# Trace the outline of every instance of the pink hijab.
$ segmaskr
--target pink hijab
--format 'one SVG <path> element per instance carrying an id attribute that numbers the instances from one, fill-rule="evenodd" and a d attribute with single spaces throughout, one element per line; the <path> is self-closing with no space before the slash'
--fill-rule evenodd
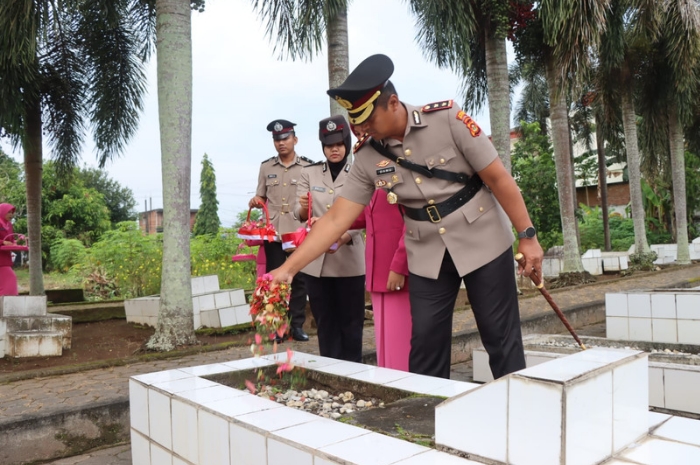
<path id="1" fill-rule="evenodd" d="M 5 239 L 6 236 L 13 234 L 13 230 L 12 223 L 6 220 L 5 218 L 8 212 L 15 211 L 15 207 L 13 205 L 6 203 L 2 203 L 0 206 L 0 241 L 7 240 L 14 242 L 14 238 L 13 237 Z"/>

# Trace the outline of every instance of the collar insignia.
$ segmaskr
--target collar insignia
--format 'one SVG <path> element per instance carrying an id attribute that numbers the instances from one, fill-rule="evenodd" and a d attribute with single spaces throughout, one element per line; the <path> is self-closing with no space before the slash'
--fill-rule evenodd
<path id="1" fill-rule="evenodd" d="M 418 125 L 422 123 L 421 122 L 419 111 L 415 110 L 412 112 L 413 116 L 414 123 Z"/>

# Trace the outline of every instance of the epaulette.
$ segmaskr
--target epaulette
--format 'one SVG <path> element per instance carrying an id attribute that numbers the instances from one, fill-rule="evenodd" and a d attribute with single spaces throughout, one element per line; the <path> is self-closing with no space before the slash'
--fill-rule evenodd
<path id="1" fill-rule="evenodd" d="M 323 160 L 320 161 L 311 163 L 311 164 L 306 166 L 305 168 L 308 167 L 317 166 L 321 165 L 326 162 Z"/>
<path id="2" fill-rule="evenodd" d="M 274 156 L 261 162 L 261 164 L 263 164 L 273 160 L 277 157 Z"/>
<path id="3" fill-rule="evenodd" d="M 427 113 L 452 108 L 453 104 L 453 100 L 444 100 L 446 101 L 441 101 L 428 104 L 422 107 L 422 112 Z"/>
<path id="4" fill-rule="evenodd" d="M 363 134 L 358 140 L 353 147 L 353 153 L 356 153 L 370 138 L 371 137 L 367 134 Z"/>
<path id="5" fill-rule="evenodd" d="M 310 164 L 314 164 L 315 162 L 312 160 L 304 156 L 298 156 L 301 160 L 305 161 Z"/>

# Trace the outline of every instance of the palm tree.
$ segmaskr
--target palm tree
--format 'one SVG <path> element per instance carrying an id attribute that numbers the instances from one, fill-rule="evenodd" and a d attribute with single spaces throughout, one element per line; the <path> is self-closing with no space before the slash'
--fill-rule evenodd
<path id="1" fill-rule="evenodd" d="M 28 230 L 30 253 L 30 295 L 40 295 L 44 293 L 41 257 L 41 186 L 44 134 L 47 138 L 59 168 L 67 170 L 79 161 L 86 126 L 92 126 L 100 166 L 121 152 L 136 128 L 145 88 L 143 61 L 148 55 L 150 43 L 143 23 L 148 21 L 145 7 L 135 0 L 116 0 L 109 2 L 94 0 L 58 0 L 47 2 L 32 0 L 0 1 L 0 133 L 9 138 L 14 147 L 23 147 L 26 174 Z"/>
<path id="2" fill-rule="evenodd" d="M 147 344 L 150 349 L 168 351 L 179 345 L 195 344 L 192 297 L 190 275 L 190 232 L 189 228 L 191 173 L 192 79 L 191 0 L 155 0 L 158 91 L 163 195 L 163 257 L 160 306 L 156 331 Z"/>
<path id="3" fill-rule="evenodd" d="M 409 4 L 416 17 L 418 29 L 418 40 L 427 58 L 441 67 L 448 67 L 464 77 L 463 91 L 465 101 L 464 106 L 468 112 L 478 111 L 488 99 L 492 141 L 506 169 L 511 171 L 510 150 L 510 95 L 506 43 L 511 2 L 503 0 L 438 1 L 430 0 L 409 0 Z"/>
<path id="4" fill-rule="evenodd" d="M 349 71 L 347 16 L 348 0 L 252 0 L 253 8 L 266 24 L 266 36 L 275 42 L 275 49 L 281 58 L 287 56 L 293 60 L 300 59 L 312 59 L 322 48 L 325 40 L 328 47 L 328 61 L 329 87 L 337 87 L 347 78 Z M 331 115 L 345 114 L 345 109 L 331 99 L 330 106 Z"/>

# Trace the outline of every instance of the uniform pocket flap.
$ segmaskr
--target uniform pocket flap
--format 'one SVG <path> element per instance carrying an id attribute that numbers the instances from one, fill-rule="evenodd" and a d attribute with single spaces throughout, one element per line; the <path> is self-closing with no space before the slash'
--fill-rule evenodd
<path id="1" fill-rule="evenodd" d="M 458 155 L 452 147 L 448 147 L 426 158 L 426 163 L 428 168 L 442 168 L 450 162 L 454 158 Z"/>
<path id="2" fill-rule="evenodd" d="M 469 223 L 472 223 L 494 207 L 496 203 L 495 199 L 491 193 L 486 189 L 482 188 L 462 209 L 464 215 Z"/>

